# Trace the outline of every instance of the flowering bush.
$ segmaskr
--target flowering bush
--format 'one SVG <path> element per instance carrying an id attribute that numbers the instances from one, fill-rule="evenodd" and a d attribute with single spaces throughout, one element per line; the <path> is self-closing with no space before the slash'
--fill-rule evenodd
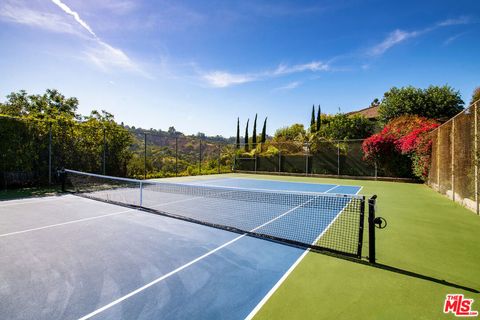
<path id="1" fill-rule="evenodd" d="M 364 141 L 362 146 L 365 160 L 374 161 L 387 167 L 392 166 L 393 169 L 402 154 L 411 158 L 412 164 L 413 174 L 421 179 L 425 179 L 428 175 L 432 142 L 429 138 L 427 134 L 439 125 L 437 121 L 412 115 L 406 115 L 397 118 L 391 121 L 384 127 L 380 133 L 373 135 Z"/>

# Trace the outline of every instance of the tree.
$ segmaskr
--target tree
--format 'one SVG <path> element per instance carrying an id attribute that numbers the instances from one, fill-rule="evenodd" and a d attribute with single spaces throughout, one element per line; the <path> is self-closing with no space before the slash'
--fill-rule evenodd
<path id="1" fill-rule="evenodd" d="M 237 126 L 236 143 L 236 148 L 239 149 L 240 147 L 240 127 L 239 116 L 237 119 Z"/>
<path id="2" fill-rule="evenodd" d="M 464 103 L 459 94 L 461 93 L 446 85 L 441 87 L 437 86 L 431 86 L 426 89 L 415 88 L 411 86 L 399 88 L 394 87 L 384 94 L 384 96 L 380 104 L 379 113 L 382 121 L 387 122 L 402 115 L 415 115 L 444 121 L 461 111 Z"/>
<path id="3" fill-rule="evenodd" d="M 380 104 L 380 102 L 378 98 L 375 98 L 371 103 L 369 107 L 378 107 Z"/>
<path id="4" fill-rule="evenodd" d="M 476 87 L 478 88 L 475 88 L 472 94 L 472 98 L 471 99 L 470 104 L 472 104 L 480 100 L 480 87 Z"/>
<path id="5" fill-rule="evenodd" d="M 311 119 L 310 126 L 310 130 L 313 132 L 315 132 L 315 107 L 313 104 L 312 108 Z"/>
<path id="6" fill-rule="evenodd" d="M 303 124 L 293 124 L 293 125 L 285 127 L 279 129 L 275 132 L 274 139 L 277 141 L 296 141 L 300 140 L 304 137 L 306 132 Z"/>
<path id="7" fill-rule="evenodd" d="M 168 131 L 168 135 L 173 136 L 175 136 L 177 132 L 175 128 L 173 127 L 175 126 L 171 126 L 170 128 L 169 126 L 167 133 Z"/>
<path id="8" fill-rule="evenodd" d="M 253 148 L 255 148 L 256 147 L 257 139 L 256 129 L 257 125 L 257 113 L 255 116 L 253 127 L 252 140 Z"/>
<path id="9" fill-rule="evenodd" d="M 267 116 L 264 121 L 264 122 L 261 135 L 261 143 L 265 143 L 266 141 L 266 132 Z"/>
<path id="10" fill-rule="evenodd" d="M 316 127 L 316 132 L 320 131 L 321 127 L 321 108 L 320 104 L 319 104 L 317 112 Z"/>
<path id="11" fill-rule="evenodd" d="M 249 119 L 247 119 L 247 121 L 245 131 L 244 142 L 245 146 L 245 150 L 248 150 L 249 148 L 249 140 L 248 133 Z"/>
<path id="12" fill-rule="evenodd" d="M 374 123 L 363 116 L 359 115 L 349 116 L 345 114 L 335 114 L 337 115 L 323 117 L 322 126 L 316 135 L 318 137 L 335 140 L 354 139 L 361 139 L 370 136 L 374 131 Z"/>

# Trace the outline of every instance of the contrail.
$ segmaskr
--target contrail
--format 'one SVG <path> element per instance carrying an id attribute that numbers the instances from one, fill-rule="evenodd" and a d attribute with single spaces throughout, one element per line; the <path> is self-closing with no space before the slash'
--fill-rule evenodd
<path id="1" fill-rule="evenodd" d="M 52 2 L 62 9 L 64 12 L 74 17 L 75 20 L 85 29 L 92 35 L 96 38 L 97 38 L 97 36 L 86 22 L 81 19 L 78 13 L 72 10 L 65 4 L 59 0 L 52 0 Z"/>

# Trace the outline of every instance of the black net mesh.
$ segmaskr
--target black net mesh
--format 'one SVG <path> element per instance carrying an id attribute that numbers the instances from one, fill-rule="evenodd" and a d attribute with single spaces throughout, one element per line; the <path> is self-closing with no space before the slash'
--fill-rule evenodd
<path id="1" fill-rule="evenodd" d="M 293 245 L 331 251 L 357 257 L 361 256 L 365 202 L 364 196 L 348 195 L 335 195 L 320 193 L 306 193 L 271 191 L 258 191 L 245 189 L 143 181 L 88 174 L 67 170 L 66 189 L 89 198 L 142 209 L 155 213 L 227 230 L 246 234 Z"/>

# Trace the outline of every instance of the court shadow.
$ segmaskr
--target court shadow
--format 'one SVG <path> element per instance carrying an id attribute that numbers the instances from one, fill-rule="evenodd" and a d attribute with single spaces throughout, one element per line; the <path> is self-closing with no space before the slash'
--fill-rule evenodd
<path id="1" fill-rule="evenodd" d="M 338 258 L 352 262 L 383 270 L 400 274 L 407 276 L 432 282 L 446 286 L 467 291 L 474 293 L 480 293 L 479 290 L 445 280 L 407 270 L 388 265 L 383 264 L 379 263 L 371 263 L 365 260 L 362 260 L 355 258 L 348 257 L 328 252 L 321 251 L 315 250 L 311 250 L 314 252 L 333 257 Z"/>

